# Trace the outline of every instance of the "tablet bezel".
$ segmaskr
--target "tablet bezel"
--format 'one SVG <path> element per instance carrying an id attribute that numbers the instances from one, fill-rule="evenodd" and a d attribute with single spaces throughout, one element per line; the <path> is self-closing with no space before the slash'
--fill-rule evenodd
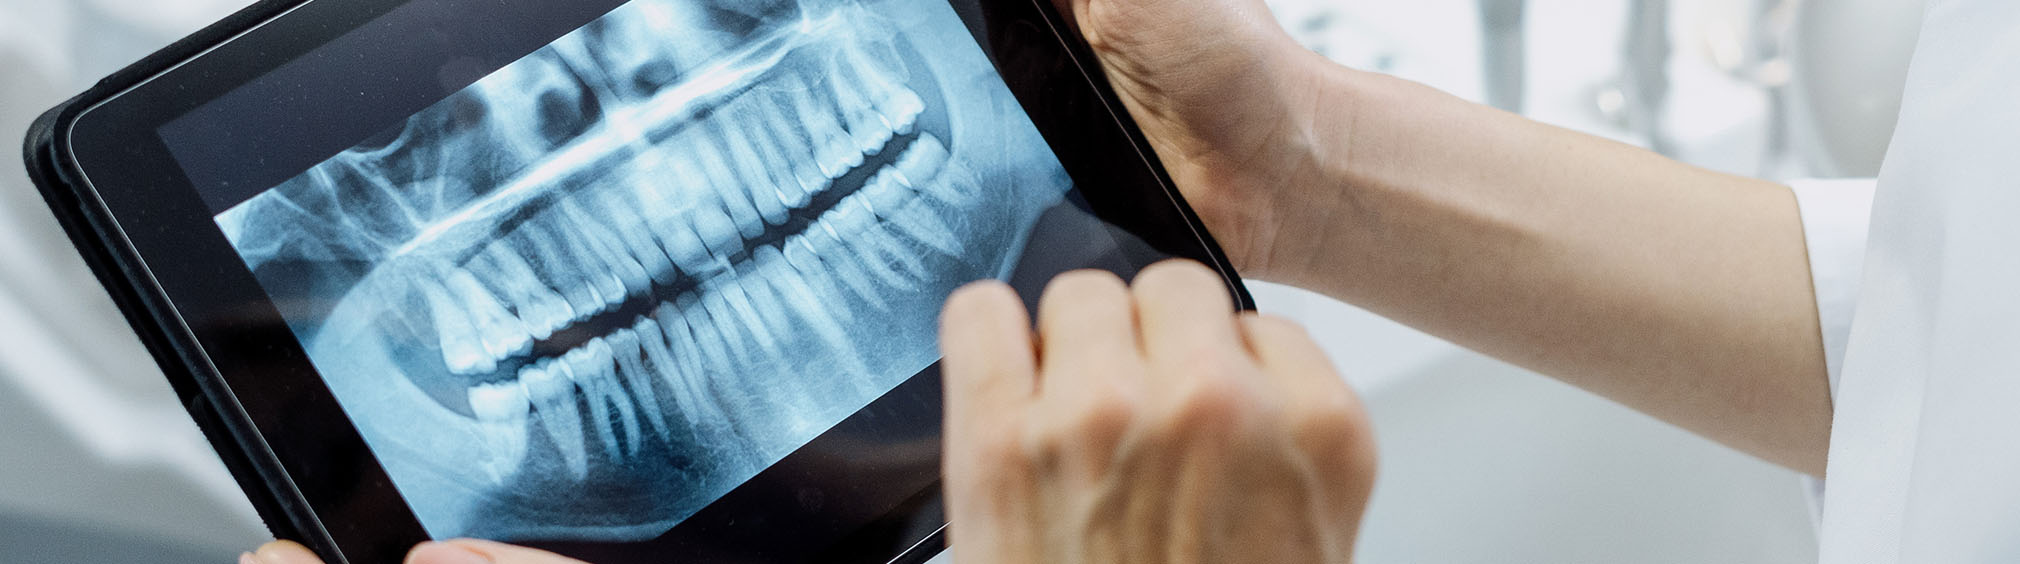
<path id="1" fill-rule="evenodd" d="M 161 125 L 411 0 L 313 0 L 262 4 L 271 14 L 206 46 L 201 52 L 90 101 L 57 128 L 57 147 L 89 212 L 128 284 L 163 307 L 163 331 L 178 344 L 187 370 L 258 470 L 305 539 L 333 562 L 394 560 L 426 535 L 364 442 L 350 425 L 330 425 L 347 418 L 266 296 L 210 220 L 212 216 L 155 132 Z M 1064 30 L 1062 21 L 1046 0 L 956 0 L 954 6 L 1069 171 L 1091 211 L 1169 255 L 1196 259 L 1220 269 L 1242 308 L 1252 308 L 1248 295 L 1217 246 L 1179 195 L 1140 132 L 1099 73 L 1085 44 Z M 919 537 L 920 523 L 939 520 L 937 481 L 899 500 L 898 506 L 819 555 L 823 560 L 876 561 L 895 553 L 924 557 L 938 550 L 938 530 Z M 892 393 L 938 394 L 934 368 Z M 190 252 L 211 258 L 187 261 Z"/>

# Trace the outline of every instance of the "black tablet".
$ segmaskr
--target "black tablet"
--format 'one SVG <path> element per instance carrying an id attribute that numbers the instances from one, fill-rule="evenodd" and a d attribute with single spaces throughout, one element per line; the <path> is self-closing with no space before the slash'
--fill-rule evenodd
<path id="1" fill-rule="evenodd" d="M 1099 267 L 1127 275 L 1162 258 L 1189 257 L 1220 268 L 1241 305 L 1248 296 L 1047 0 L 316 0 L 262 3 L 123 72 L 37 122 L 27 160 L 50 202 L 278 536 L 305 541 L 333 562 L 394 562 L 415 541 L 471 536 L 527 544 L 602 563 L 922 560 L 940 550 L 937 312 L 947 294 L 970 280 L 1005 279 L 1032 300 L 1056 272 Z"/>

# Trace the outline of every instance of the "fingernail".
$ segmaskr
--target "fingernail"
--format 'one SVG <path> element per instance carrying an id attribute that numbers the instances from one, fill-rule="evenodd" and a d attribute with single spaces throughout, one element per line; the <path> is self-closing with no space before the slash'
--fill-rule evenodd
<path id="1" fill-rule="evenodd" d="M 247 552 L 243 552 L 238 559 L 238 564 L 262 564 L 253 553 Z"/>
<path id="2" fill-rule="evenodd" d="M 494 564 L 488 556 L 457 545 L 441 542 L 427 542 L 416 547 L 411 554 L 408 564 Z"/>

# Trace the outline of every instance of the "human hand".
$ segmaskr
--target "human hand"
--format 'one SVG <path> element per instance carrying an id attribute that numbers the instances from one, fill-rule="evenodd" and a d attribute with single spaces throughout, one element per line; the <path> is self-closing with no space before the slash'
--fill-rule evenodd
<path id="1" fill-rule="evenodd" d="M 424 543 L 411 551 L 405 560 L 406 564 L 584 564 L 579 561 L 543 551 L 478 540 L 455 540 L 453 541 Z M 264 546 L 254 553 L 246 553 L 240 557 L 239 564 L 324 564 L 319 558 L 306 548 L 293 542 L 277 541 Z"/>
<path id="2" fill-rule="evenodd" d="M 1263 0 L 1053 0 L 1055 4 L 1092 47 L 1109 80 L 1190 203 L 1244 276 L 1305 285 L 1313 275 L 1309 263 L 1326 254 L 1319 237 L 1354 210 L 1352 195 L 1337 189 L 1358 102 L 1340 86 L 1362 75 L 1331 62 L 1297 44 L 1278 24 Z"/>
<path id="3" fill-rule="evenodd" d="M 1321 351 L 1300 328 L 1284 320 L 1236 313 L 1221 278 L 1194 262 L 1166 262 L 1141 272 L 1133 289 L 1107 272 L 1070 272 L 1053 282 L 1041 304 L 1035 341 L 1021 299 L 1001 284 L 983 283 L 964 289 L 950 299 L 942 322 L 947 411 L 945 472 L 952 548 L 960 564 L 1293 563 L 1347 563 L 1373 480 L 1376 458 L 1369 425 L 1360 406 Z"/>

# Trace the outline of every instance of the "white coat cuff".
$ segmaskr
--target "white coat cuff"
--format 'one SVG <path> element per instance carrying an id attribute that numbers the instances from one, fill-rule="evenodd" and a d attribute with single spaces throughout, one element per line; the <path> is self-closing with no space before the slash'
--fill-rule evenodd
<path id="1" fill-rule="evenodd" d="M 1791 183 L 1801 213 L 1832 396 L 1836 396 L 1860 283 L 1876 182 L 1873 178 L 1845 180 L 1804 180 Z"/>

